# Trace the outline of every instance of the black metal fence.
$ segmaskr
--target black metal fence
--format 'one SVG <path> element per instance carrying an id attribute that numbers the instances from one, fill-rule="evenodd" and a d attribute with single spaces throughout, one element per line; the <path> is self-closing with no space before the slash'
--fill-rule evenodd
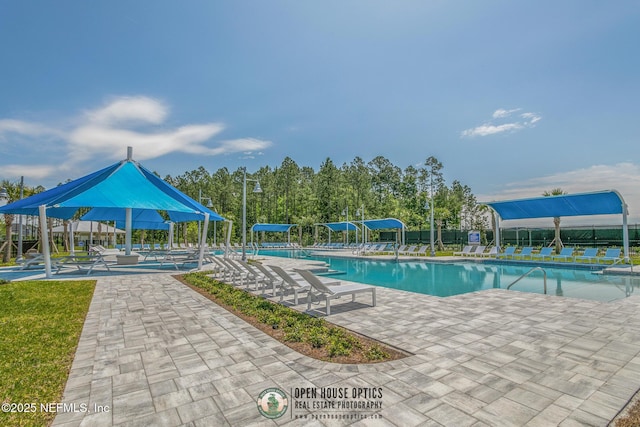
<path id="1" fill-rule="evenodd" d="M 622 227 L 615 228 L 595 227 L 580 227 L 578 228 L 561 228 L 560 235 L 564 246 L 589 246 L 593 247 L 614 246 L 623 246 Z M 555 234 L 554 228 L 546 229 L 500 229 L 501 246 L 515 245 L 520 246 L 547 246 L 553 241 Z M 461 246 L 467 243 L 468 231 L 452 230 L 442 230 L 442 241 L 445 246 Z M 430 230 L 419 230 L 417 231 L 407 231 L 405 235 L 405 243 L 410 244 L 428 244 L 430 240 Z M 630 246 L 640 246 L 640 224 L 628 225 L 629 241 Z M 380 241 L 395 241 L 397 235 L 395 231 L 380 231 Z M 483 244 L 488 244 L 494 241 L 493 230 L 481 231 L 481 240 Z M 438 232 L 434 232 L 435 240 Z"/>

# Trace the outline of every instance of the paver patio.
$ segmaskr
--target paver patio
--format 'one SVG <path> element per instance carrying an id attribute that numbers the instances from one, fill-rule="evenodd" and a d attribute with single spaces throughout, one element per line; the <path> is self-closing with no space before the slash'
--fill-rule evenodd
<path id="1" fill-rule="evenodd" d="M 328 320 L 413 353 L 402 360 L 366 365 L 341 365 L 314 360 L 296 353 L 177 281 L 170 273 L 97 276 L 98 282 L 63 398 L 65 403 L 88 404 L 88 411 L 58 413 L 54 426 L 116 426 L 332 425 L 550 426 L 607 425 L 634 395 L 640 385 L 640 297 L 634 296 L 612 304 L 503 290 L 491 290 L 445 298 L 378 288 L 378 306 L 370 307 L 370 299 L 362 297 L 354 303 L 337 301 Z M 293 409 L 294 396 L 289 396 L 291 406 L 284 416 L 271 420 L 258 413 L 256 400 L 262 391 L 275 386 L 290 394 L 293 389 L 339 387 L 382 388 L 382 410 L 371 412 L 352 410 L 343 413 L 376 415 L 365 419 L 328 419 L 334 412 Z M 306 299 L 302 297 L 299 307 L 306 307 Z"/>

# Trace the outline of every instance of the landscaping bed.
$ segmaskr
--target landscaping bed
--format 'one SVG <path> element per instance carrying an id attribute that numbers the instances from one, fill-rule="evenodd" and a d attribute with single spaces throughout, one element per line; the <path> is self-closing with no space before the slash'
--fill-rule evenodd
<path id="1" fill-rule="evenodd" d="M 399 359 L 410 355 L 405 352 L 341 327 L 334 325 L 327 321 L 272 302 L 211 278 L 205 273 L 190 273 L 176 278 L 180 281 L 247 322 L 300 353 L 316 359 L 337 363 L 353 364 L 372 363 Z"/>

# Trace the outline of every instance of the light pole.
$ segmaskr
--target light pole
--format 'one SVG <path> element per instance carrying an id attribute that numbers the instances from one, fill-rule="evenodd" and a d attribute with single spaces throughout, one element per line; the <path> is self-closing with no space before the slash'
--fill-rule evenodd
<path id="1" fill-rule="evenodd" d="M 360 216 L 362 225 L 362 245 L 366 244 L 366 231 L 364 223 L 364 215 L 365 211 L 364 209 L 364 205 L 361 205 L 361 207 L 357 209 L 356 213 L 356 217 Z"/>
<path id="2" fill-rule="evenodd" d="M 430 220 L 430 256 L 435 257 L 434 234 L 434 208 L 433 185 L 433 167 L 430 174 L 430 195 L 431 199 Z"/>
<path id="3" fill-rule="evenodd" d="M 246 172 L 246 166 L 243 169 L 243 185 L 242 216 L 242 261 L 246 261 L 246 207 L 247 203 L 246 199 L 247 185 L 247 181 L 256 182 L 253 192 L 256 193 L 261 193 L 262 191 L 260 184 L 258 180 L 251 179 L 247 179 Z"/>

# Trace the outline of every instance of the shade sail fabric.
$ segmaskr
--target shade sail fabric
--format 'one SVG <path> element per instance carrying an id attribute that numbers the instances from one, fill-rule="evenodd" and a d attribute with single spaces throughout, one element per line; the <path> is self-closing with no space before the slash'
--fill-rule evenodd
<path id="1" fill-rule="evenodd" d="M 47 216 L 65 219 L 72 218 L 78 208 L 84 207 L 145 209 L 166 211 L 174 222 L 204 220 L 204 213 L 208 213 L 211 220 L 225 220 L 221 216 L 190 198 L 132 160 L 125 160 L 78 179 L 0 208 L 0 213 L 38 215 L 38 208 L 42 205 L 47 206 Z"/>
<path id="2" fill-rule="evenodd" d="M 293 227 L 297 224 L 275 224 L 257 223 L 252 226 L 251 230 L 255 232 L 263 231 L 268 232 L 287 232 Z"/>
<path id="3" fill-rule="evenodd" d="M 387 218 L 383 219 L 378 219 L 364 220 L 360 222 L 369 229 L 372 230 L 400 228 L 402 229 L 406 227 L 403 222 L 397 219 L 393 218 Z"/>
<path id="4" fill-rule="evenodd" d="M 132 229 L 161 230 L 169 230 L 169 225 L 161 215 L 157 211 L 148 209 L 132 209 Z M 117 227 L 125 228 L 126 218 L 126 210 L 122 208 L 94 208 L 80 218 L 82 220 L 115 221 Z"/>
<path id="5" fill-rule="evenodd" d="M 624 201 L 617 191 L 605 191 L 600 192 L 551 196 L 516 200 L 491 202 L 483 203 L 494 209 L 503 220 L 558 217 L 616 214 L 623 214 Z"/>
<path id="6" fill-rule="evenodd" d="M 323 225 L 327 227 L 332 231 L 352 231 L 357 230 L 357 226 L 351 222 L 350 222 L 342 221 L 344 222 L 327 223 L 323 223 L 318 225 Z"/>

